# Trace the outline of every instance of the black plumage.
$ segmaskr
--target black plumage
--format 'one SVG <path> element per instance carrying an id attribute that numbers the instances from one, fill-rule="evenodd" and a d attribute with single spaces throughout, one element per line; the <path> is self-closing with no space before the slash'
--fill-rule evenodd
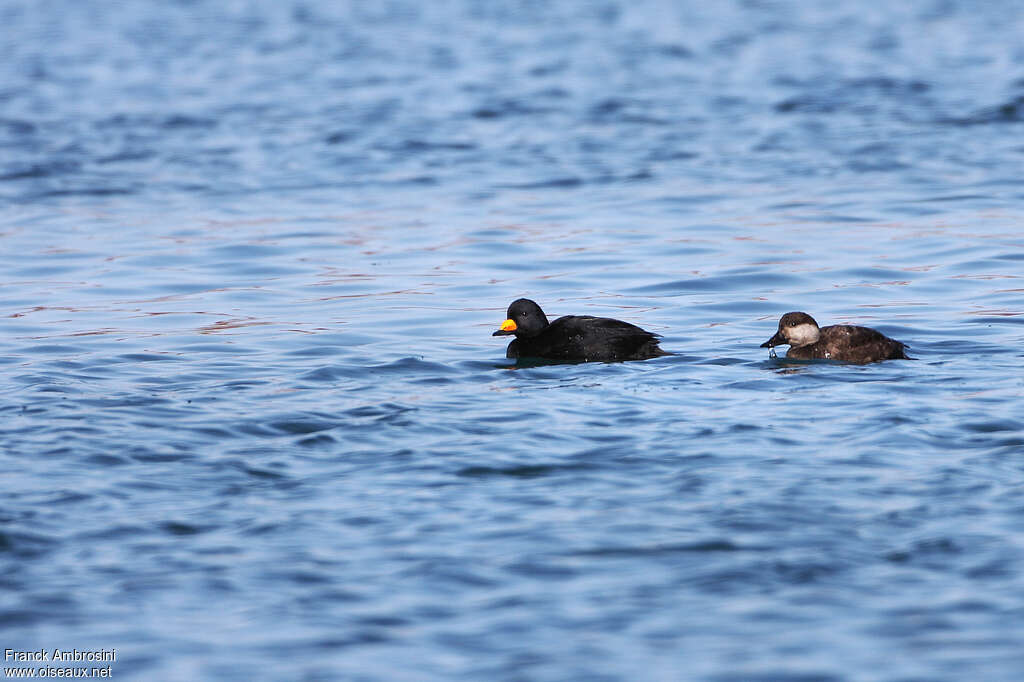
<path id="1" fill-rule="evenodd" d="M 506 320 L 494 336 L 515 334 L 516 338 L 509 344 L 506 354 L 507 358 L 539 358 L 564 361 L 592 361 L 609 362 L 647 359 L 669 354 L 658 346 L 658 335 L 648 332 L 637 326 L 620 320 L 589 316 L 563 316 L 549 323 L 538 303 L 528 299 L 517 299 L 508 308 Z"/>

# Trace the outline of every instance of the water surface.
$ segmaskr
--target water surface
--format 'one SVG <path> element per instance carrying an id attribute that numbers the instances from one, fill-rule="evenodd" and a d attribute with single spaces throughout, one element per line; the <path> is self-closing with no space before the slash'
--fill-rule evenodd
<path id="1" fill-rule="evenodd" d="M 1024 25 L 1011 3 L 910 2 L 480 3 L 181 2 L 142 7 L 46 0 L 0 8 L 0 312 L 0 467 L 0 632 L 5 648 L 118 648 L 115 679 L 1018 680 L 1024 661 L 1024 446 L 1022 165 Z M 659 333 L 673 355 L 640 363 L 511 366 L 494 331 L 517 296 L 537 299 L 549 314 L 614 315 Z M 787 310 L 806 310 L 823 323 L 865 323 L 907 343 L 915 359 L 864 366 L 785 362 L 758 348 Z"/>

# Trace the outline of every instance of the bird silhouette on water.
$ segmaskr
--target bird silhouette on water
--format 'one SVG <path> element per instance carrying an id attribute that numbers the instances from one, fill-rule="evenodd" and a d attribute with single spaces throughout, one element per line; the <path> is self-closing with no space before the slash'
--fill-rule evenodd
<path id="1" fill-rule="evenodd" d="M 507 311 L 507 318 L 493 336 L 515 335 L 515 339 L 507 346 L 506 358 L 539 358 L 564 361 L 587 361 L 610 362 L 647 359 L 670 354 L 659 347 L 658 336 L 635 325 L 616 319 L 589 316 L 563 316 L 550 323 L 538 304 L 532 300 L 521 298 L 512 302 Z"/>

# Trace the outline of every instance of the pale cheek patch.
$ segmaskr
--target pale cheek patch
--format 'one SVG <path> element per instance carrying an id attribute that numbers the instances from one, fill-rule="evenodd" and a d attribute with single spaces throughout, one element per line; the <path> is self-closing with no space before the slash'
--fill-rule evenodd
<path id="1" fill-rule="evenodd" d="M 801 346 L 815 343 L 820 337 L 819 330 L 810 324 L 801 324 L 791 328 L 787 332 L 787 339 L 792 346 Z"/>

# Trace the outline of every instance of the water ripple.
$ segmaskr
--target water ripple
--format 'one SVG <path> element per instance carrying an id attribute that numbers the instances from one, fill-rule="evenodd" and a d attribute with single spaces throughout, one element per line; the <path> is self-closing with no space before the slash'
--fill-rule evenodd
<path id="1" fill-rule="evenodd" d="M 730 2 L 694 6 L 658 2 L 464 3 L 195 2 L 131 6 L 46 0 L 36 12 L 8 2 L 0 74 L 0 258 L 5 334 L 0 340 L 0 447 L 6 492 L 0 510 L 0 628 L 18 647 L 117 647 L 112 677 L 163 679 L 636 679 L 769 680 L 836 679 L 1017 680 L 1020 669 L 1022 471 L 1020 159 L 1021 83 L 1006 67 L 1024 26 L 1004 4 L 912 3 L 858 6 Z M 516 297 L 536 298 L 549 313 L 618 317 L 659 333 L 672 356 L 629 363 L 510 362 L 494 332 Z M 867 324 L 908 343 L 916 360 L 860 366 L 770 358 L 760 346 L 788 310 L 804 310 L 823 323 Z"/>

